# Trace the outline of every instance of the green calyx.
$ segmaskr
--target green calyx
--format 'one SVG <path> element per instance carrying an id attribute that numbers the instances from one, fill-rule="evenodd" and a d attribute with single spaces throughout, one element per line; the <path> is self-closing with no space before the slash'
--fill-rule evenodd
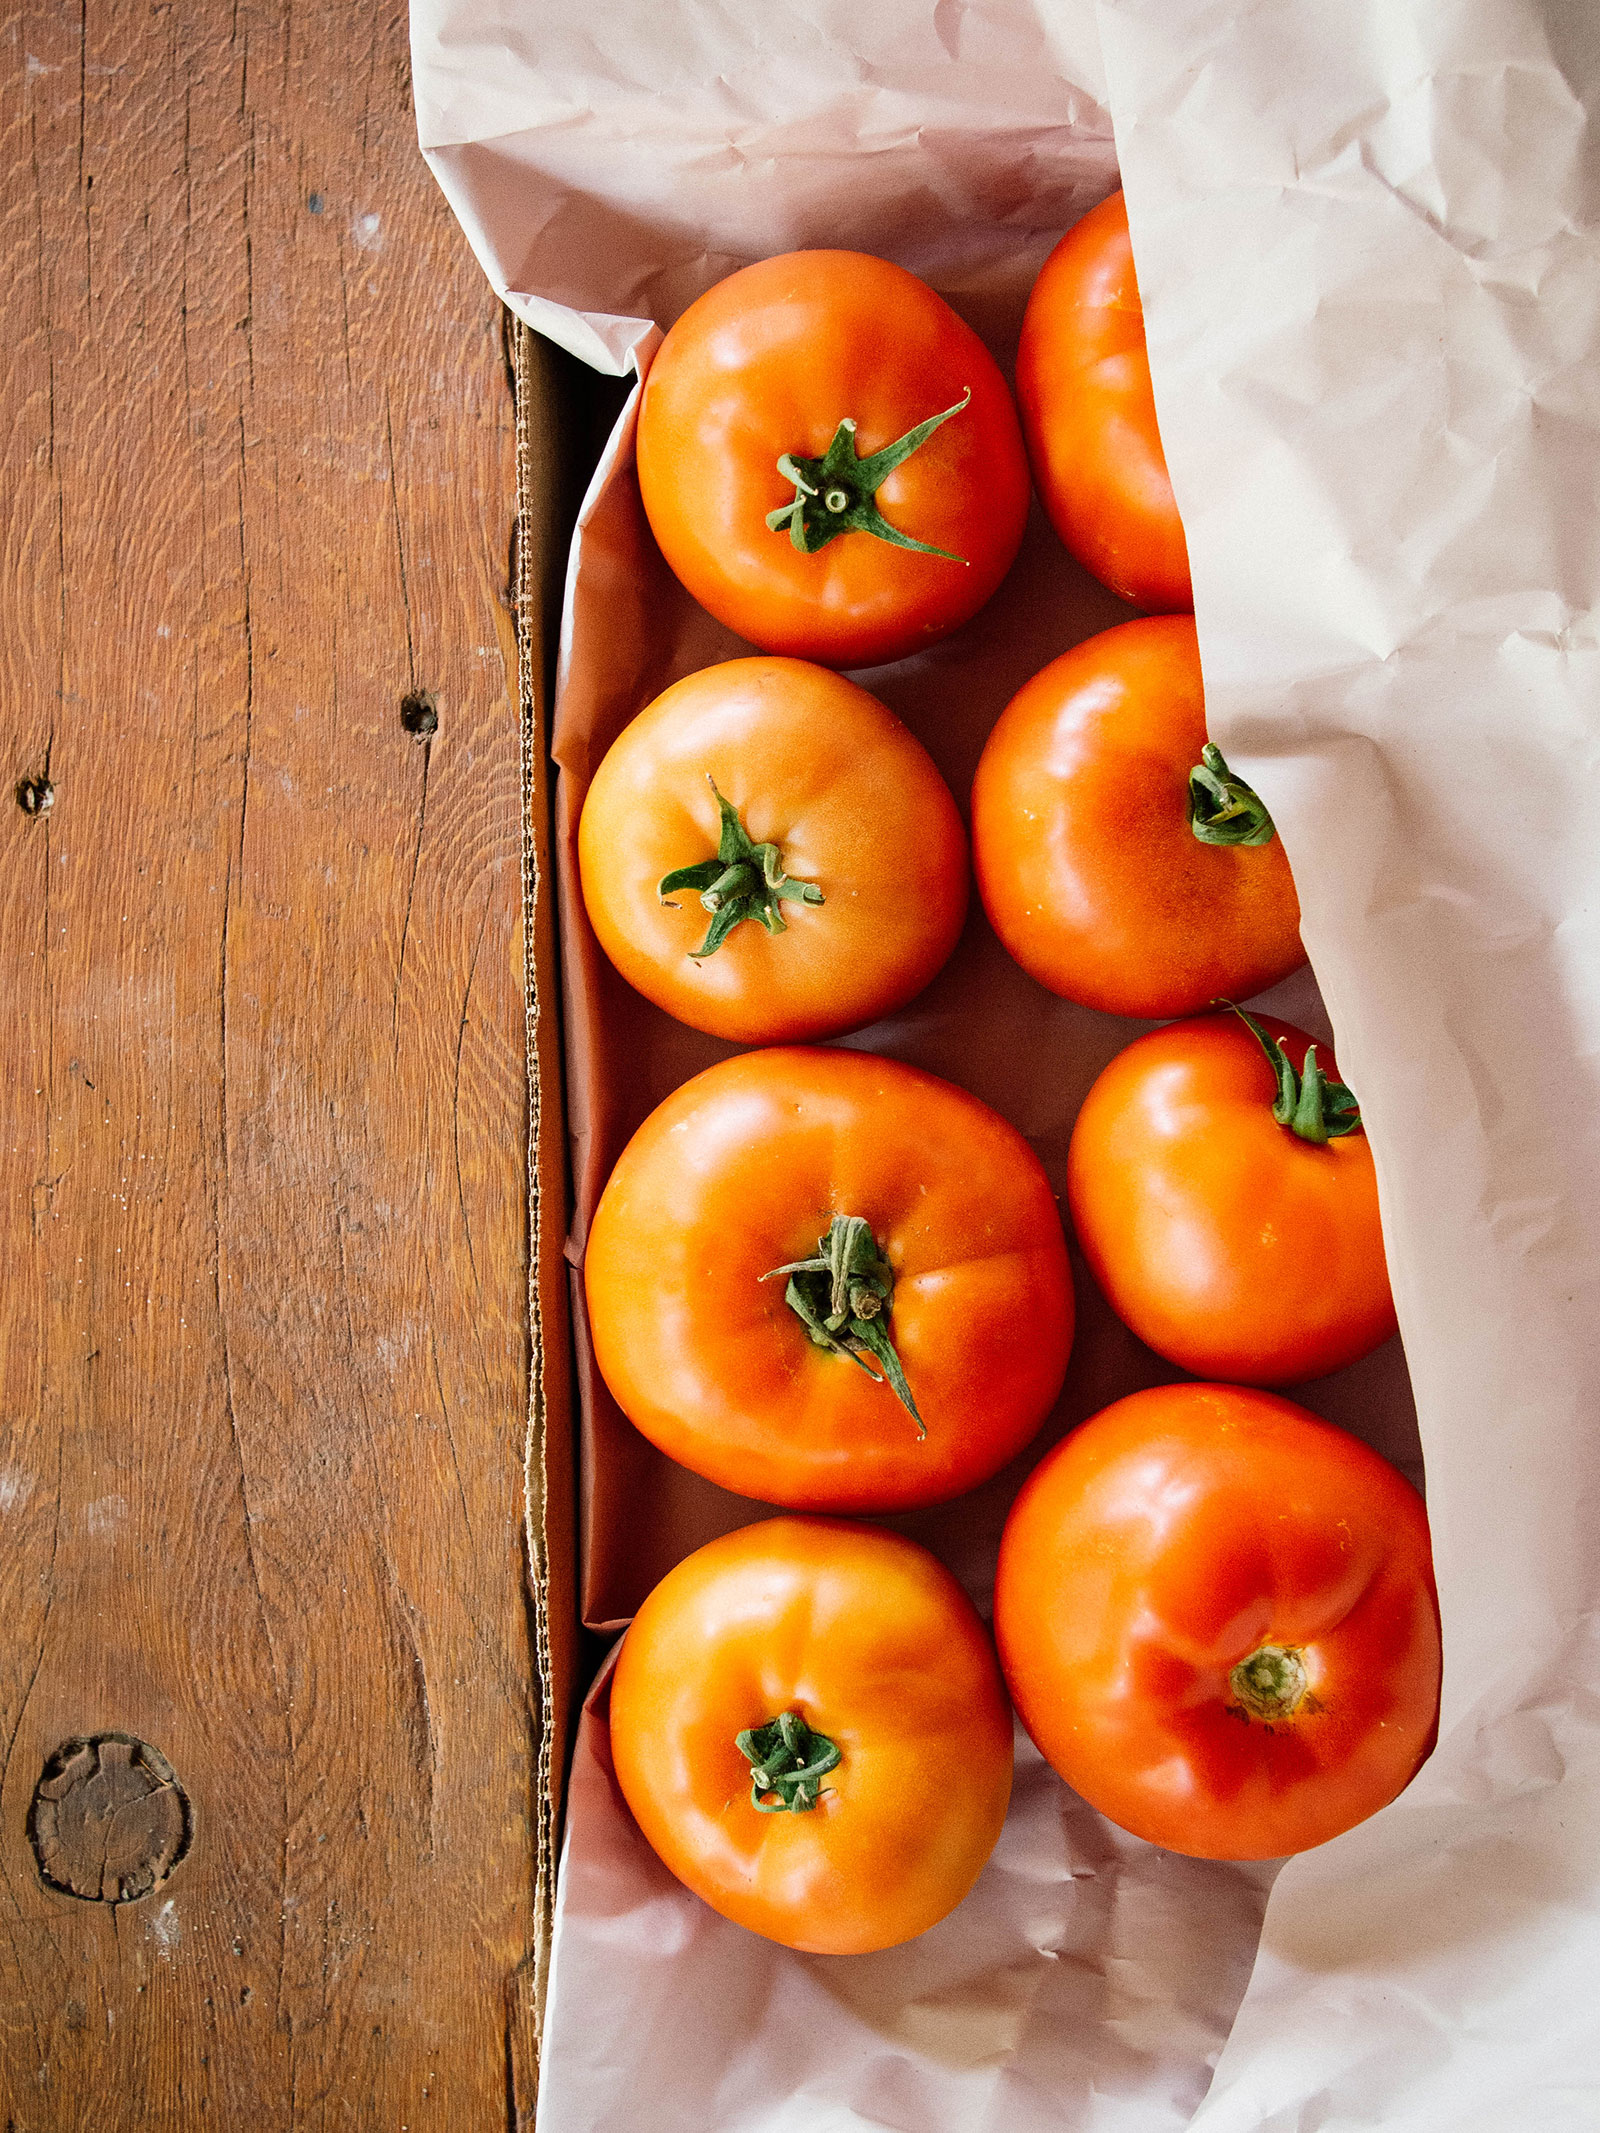
<path id="1" fill-rule="evenodd" d="M 785 453 L 776 461 L 779 472 L 796 487 L 795 498 L 767 515 L 766 525 L 776 533 L 787 529 L 795 550 L 810 555 L 845 532 L 863 532 L 901 548 L 965 564 L 967 560 L 904 534 L 883 517 L 875 502 L 878 487 L 944 423 L 963 410 L 971 400 L 970 386 L 957 403 L 914 427 L 896 441 L 862 460 L 855 445 L 856 422 L 849 416 L 840 421 L 825 455 L 816 459 Z"/>
<path id="2" fill-rule="evenodd" d="M 1275 1073 L 1278 1087 L 1272 1111 L 1276 1121 L 1310 1143 L 1322 1144 L 1362 1129 L 1359 1108 L 1353 1092 L 1342 1082 L 1328 1080 L 1317 1062 L 1315 1044 L 1307 1046 L 1303 1069 L 1297 1073 L 1281 1040 L 1274 1041 L 1259 1021 L 1231 1002 L 1224 1002 L 1252 1032 Z"/>
<path id="3" fill-rule="evenodd" d="M 789 1709 L 764 1725 L 738 1733 L 735 1746 L 751 1762 L 751 1804 L 761 1813 L 802 1812 L 815 1808 L 821 1793 L 820 1779 L 841 1762 L 841 1752 L 834 1742 L 809 1728 L 800 1713 Z"/>
<path id="4" fill-rule="evenodd" d="M 1303 1654 L 1294 1647 L 1264 1645 L 1236 1665 L 1229 1674 L 1229 1685 L 1238 1705 L 1249 1715 L 1268 1723 L 1290 1717 L 1306 1698 L 1309 1682 Z"/>
<path id="5" fill-rule="evenodd" d="M 721 793 L 707 774 L 720 811 L 721 829 L 716 856 L 669 873 L 658 883 L 657 896 L 672 907 L 673 891 L 695 891 L 712 920 L 702 944 L 688 953 L 697 960 L 713 955 L 737 925 L 748 919 L 759 921 L 772 936 L 788 929 L 779 907 L 783 899 L 821 906 L 824 894 L 815 884 L 793 880 L 783 871 L 781 850 L 773 843 L 754 844 L 731 803 Z"/>
<path id="6" fill-rule="evenodd" d="M 1201 760 L 1190 772 L 1188 790 L 1188 819 L 1194 836 L 1204 843 L 1228 846 L 1259 846 L 1271 842 L 1277 832 L 1269 813 L 1255 791 L 1231 773 L 1219 749 L 1209 741 L 1202 747 Z"/>
<path id="7" fill-rule="evenodd" d="M 927 1433 L 887 1329 L 893 1290 L 893 1271 L 880 1255 L 868 1221 L 858 1216 L 834 1216 L 827 1233 L 818 1240 L 818 1256 L 771 1270 L 760 1280 L 788 1276 L 784 1302 L 800 1317 L 813 1343 L 856 1364 L 877 1382 L 887 1382 L 914 1420 L 920 1437 Z"/>

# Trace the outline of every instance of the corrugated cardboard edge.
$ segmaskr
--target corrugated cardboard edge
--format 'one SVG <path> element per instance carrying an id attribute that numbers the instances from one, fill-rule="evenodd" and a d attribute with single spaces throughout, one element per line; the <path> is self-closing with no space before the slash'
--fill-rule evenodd
<path id="1" fill-rule="evenodd" d="M 506 2022 L 507 2125 L 511 2133 L 524 2133 L 534 2122 L 540 2040 L 548 1981 L 563 1790 L 567 1762 L 577 1640 L 571 1360 L 565 1245 L 567 1218 L 553 873 L 551 868 L 548 727 L 550 591 L 563 567 L 558 371 L 552 347 L 507 313 L 506 347 L 515 401 L 516 512 L 510 586 L 516 624 L 522 815 L 522 873 L 528 1111 L 529 1389 L 524 1448 L 527 1601 L 536 1697 L 531 1709 L 534 1938 L 532 1950 L 508 1983 Z"/>

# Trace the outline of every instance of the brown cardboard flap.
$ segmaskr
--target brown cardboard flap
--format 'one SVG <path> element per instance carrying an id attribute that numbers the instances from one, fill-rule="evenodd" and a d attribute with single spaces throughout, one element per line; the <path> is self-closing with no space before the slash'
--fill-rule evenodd
<path id="1" fill-rule="evenodd" d="M 577 1623 L 571 1353 L 564 1260 L 567 1208 L 553 878 L 550 863 L 547 724 L 552 615 L 557 612 L 565 545 L 565 445 L 559 360 L 552 348 L 507 314 L 507 340 L 515 394 L 517 511 L 511 587 L 517 621 L 523 823 L 523 909 L 529 1121 L 529 1404 L 525 1430 L 526 1545 L 531 1637 L 537 1670 L 537 1753 L 532 1814 L 535 1834 L 536 1942 L 532 1974 L 521 1981 L 522 2006 L 510 2030 L 535 2054 L 547 1982 L 561 1806 L 576 1672 Z"/>

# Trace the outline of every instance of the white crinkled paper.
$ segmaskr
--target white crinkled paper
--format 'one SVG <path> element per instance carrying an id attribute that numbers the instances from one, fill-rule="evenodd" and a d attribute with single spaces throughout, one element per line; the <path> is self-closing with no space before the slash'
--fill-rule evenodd
<path id="1" fill-rule="evenodd" d="M 1164 436 L 1191 549 L 1210 722 L 1267 794 L 1294 861 L 1307 941 L 1375 1147 L 1395 1289 L 1418 1408 L 1445 1635 L 1444 1707 L 1437 1753 L 1393 1809 L 1284 1871 L 1271 1898 L 1257 1969 L 1198 2128 L 1214 2133 L 1383 2125 L 1387 2133 L 1592 2133 L 1600 2114 L 1600 1344 L 1600 642 L 1600 20 L 1587 0 L 1349 6 L 1328 0 L 1103 0 L 1104 51 Z"/>
<path id="2" fill-rule="evenodd" d="M 1190 541 L 1211 731 L 1269 801 L 1293 860 L 1314 964 L 1377 1152 L 1389 1250 L 1422 1431 L 1447 1653 L 1440 1747 L 1399 1803 L 1278 1876 L 1248 1990 L 1201 2103 L 1250 1955 L 1266 1875 L 1173 1860 L 1106 1829 L 1026 1752 L 1002 1850 L 973 1899 L 913 1950 L 838 1966 L 754 1943 L 686 1897 L 644 1849 L 612 1793 L 600 1720 L 585 1718 L 574 1774 L 541 2099 L 542 2131 L 1032 2133 L 1036 2127 L 1220 2133 L 1590 2133 L 1600 2121 L 1600 1650 L 1600 660 L 1594 609 L 1600 574 L 1600 25 L 1591 0 L 1038 0 L 589 1 L 583 8 L 414 0 L 413 43 L 421 142 L 494 284 L 523 317 L 599 367 L 626 372 L 699 289 L 752 256 L 818 243 L 895 255 L 952 294 L 1003 284 L 1116 179 L 1109 123 L 1127 194 L 1163 435 Z M 566 685 L 627 685 L 631 552 L 627 422 L 590 496 L 568 595 Z"/>

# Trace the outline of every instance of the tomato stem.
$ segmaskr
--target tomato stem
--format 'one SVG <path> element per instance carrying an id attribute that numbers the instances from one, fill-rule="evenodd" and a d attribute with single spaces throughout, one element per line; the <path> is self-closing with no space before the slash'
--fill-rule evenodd
<path id="1" fill-rule="evenodd" d="M 1264 1644 L 1230 1670 L 1229 1685 L 1240 1706 L 1251 1715 L 1268 1722 L 1291 1716 L 1305 1698 L 1309 1684 L 1307 1668 L 1299 1648 Z"/>
<path id="2" fill-rule="evenodd" d="M 1260 1022 L 1232 1002 L 1222 1002 L 1251 1030 L 1273 1070 L 1278 1084 L 1272 1112 L 1276 1121 L 1304 1140 L 1319 1145 L 1362 1129 L 1359 1108 L 1353 1092 L 1340 1081 L 1328 1081 L 1317 1061 L 1315 1044 L 1307 1046 L 1302 1072 L 1297 1073 L 1280 1038 L 1274 1042 Z"/>
<path id="3" fill-rule="evenodd" d="M 1231 772 L 1219 749 L 1208 740 L 1202 748 L 1201 761 L 1190 772 L 1187 805 L 1189 822 L 1194 836 L 1204 843 L 1226 846 L 1260 846 L 1271 842 L 1276 833 L 1271 816 L 1256 792 Z"/>
<path id="4" fill-rule="evenodd" d="M 822 890 L 814 884 L 793 879 L 783 871 L 781 850 L 773 843 L 754 844 L 731 803 L 718 790 L 708 772 L 708 781 L 717 800 L 721 821 L 718 851 L 712 858 L 669 872 L 658 884 L 657 893 L 663 903 L 677 909 L 672 899 L 675 890 L 698 891 L 700 904 L 711 916 L 711 924 L 700 946 L 687 952 L 696 960 L 714 954 L 738 924 L 749 918 L 760 922 L 771 936 L 788 929 L 778 905 L 785 899 L 819 906 L 825 901 Z"/>
<path id="5" fill-rule="evenodd" d="M 841 1752 L 833 1741 L 809 1728 L 800 1712 L 788 1709 L 761 1726 L 738 1733 L 735 1746 L 751 1763 L 751 1802 L 759 1813 L 806 1812 L 818 1804 L 821 1777 L 841 1763 Z"/>
<path id="6" fill-rule="evenodd" d="M 887 1382 L 915 1421 L 920 1437 L 927 1433 L 887 1328 L 893 1289 L 893 1270 L 881 1256 L 868 1221 L 860 1216 L 835 1216 L 818 1243 L 818 1256 L 770 1270 L 758 1279 L 764 1281 L 788 1275 L 784 1300 L 802 1321 L 813 1344 L 851 1360 L 878 1383 Z"/>
<path id="7" fill-rule="evenodd" d="M 905 462 L 940 426 L 970 404 L 970 386 L 957 403 L 914 427 L 894 442 L 866 458 L 859 457 L 855 441 L 857 423 L 849 416 L 840 421 L 825 455 L 819 458 L 783 453 L 776 463 L 780 474 L 795 485 L 795 498 L 767 515 L 766 524 L 774 533 L 787 529 L 794 548 L 810 555 L 844 532 L 861 531 L 898 547 L 964 564 L 968 560 L 904 534 L 883 517 L 876 504 L 876 493 L 889 474 Z"/>

